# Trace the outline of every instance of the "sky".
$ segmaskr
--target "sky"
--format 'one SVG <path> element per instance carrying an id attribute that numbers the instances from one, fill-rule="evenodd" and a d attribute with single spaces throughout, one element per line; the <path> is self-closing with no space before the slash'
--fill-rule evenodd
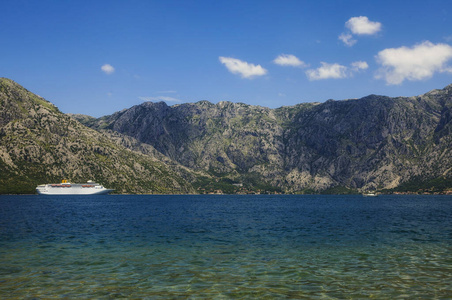
<path id="1" fill-rule="evenodd" d="M 79 113 L 99 117 L 149 101 L 164 101 L 169 105 L 206 100 L 211 102 L 230 101 L 274 108 L 308 102 L 323 102 L 330 99 L 339 100 L 359 98 L 372 94 L 392 96 L 415 96 L 452 84 L 452 0 L 368 1 L 240 0 L 216 1 L 210 0 L 160 1 L 42 0 L 0 0 L 0 77 L 10 78 L 34 93 L 53 103 L 64 113 Z"/>

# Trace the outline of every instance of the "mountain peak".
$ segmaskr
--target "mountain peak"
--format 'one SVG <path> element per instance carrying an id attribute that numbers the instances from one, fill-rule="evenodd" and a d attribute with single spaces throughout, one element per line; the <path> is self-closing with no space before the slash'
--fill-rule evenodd
<path id="1" fill-rule="evenodd" d="M 100 133 L 79 123 L 76 119 L 62 113 L 53 104 L 30 92 L 11 80 L 1 78 L 0 83 L 0 193 L 32 193 L 37 185 L 50 182 L 60 182 L 64 177 L 76 182 L 94 179 L 118 192 L 137 193 L 173 192 L 188 193 L 193 191 L 191 184 L 179 176 L 180 170 L 188 177 L 194 176 L 174 162 L 167 163 L 170 159 L 164 158 L 159 161 L 154 157 L 155 150 L 150 146 L 139 147 L 148 154 L 139 153 L 125 147 L 122 143 L 130 145 L 140 144 L 130 138 L 111 135 L 107 132 Z"/>
<path id="2" fill-rule="evenodd" d="M 10 80 L 1 78 L 0 86 L 0 190 L 25 181 L 30 188 L 35 184 L 67 177 L 72 180 L 92 178 L 120 192 L 160 193 L 183 192 L 236 191 L 266 191 L 295 193 L 339 187 L 357 190 L 371 190 L 396 187 L 403 183 L 417 178 L 434 179 L 442 176 L 450 181 L 452 165 L 452 151 L 450 143 L 452 133 L 451 102 L 452 85 L 417 97 L 391 97 L 372 95 L 351 101 L 330 101 L 319 104 L 303 104 L 275 109 L 230 102 L 211 103 L 204 101 L 169 106 L 163 102 L 147 102 L 99 119 L 83 116 L 67 116 L 50 103 Z"/>

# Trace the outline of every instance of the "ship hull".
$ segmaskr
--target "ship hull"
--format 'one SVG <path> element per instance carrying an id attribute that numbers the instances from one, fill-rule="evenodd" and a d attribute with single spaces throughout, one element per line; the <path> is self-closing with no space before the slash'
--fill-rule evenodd
<path id="1" fill-rule="evenodd" d="M 84 190 L 68 190 L 70 189 L 60 191 L 48 190 L 38 190 L 37 188 L 37 193 L 41 195 L 99 195 L 108 194 L 114 190 L 109 189 L 97 190 L 90 191 Z"/>

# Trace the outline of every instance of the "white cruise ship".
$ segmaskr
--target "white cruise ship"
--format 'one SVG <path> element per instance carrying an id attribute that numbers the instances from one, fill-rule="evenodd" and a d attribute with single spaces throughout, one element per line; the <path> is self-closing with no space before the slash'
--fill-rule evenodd
<path id="1" fill-rule="evenodd" d="M 92 181 L 88 181 L 87 183 L 71 183 L 66 180 L 63 180 L 62 183 L 56 184 L 45 184 L 37 186 L 36 190 L 38 194 L 47 195 L 92 195 L 107 194 L 113 191 L 113 189 L 108 189 L 99 184 Z"/>

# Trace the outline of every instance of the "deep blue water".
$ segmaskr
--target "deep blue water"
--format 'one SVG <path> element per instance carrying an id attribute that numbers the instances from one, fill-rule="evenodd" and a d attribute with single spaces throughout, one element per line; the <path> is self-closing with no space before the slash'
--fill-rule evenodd
<path id="1" fill-rule="evenodd" d="M 229 195 L 207 196 L 138 196 L 134 195 L 84 196 L 14 196 L 0 195 L 0 299 L 93 299 L 114 299 L 118 298 L 141 299 L 234 299 L 238 298 L 261 299 L 342 299 L 346 298 L 409 299 L 452 299 L 452 196 L 385 196 L 373 197 L 351 196 L 241 196 Z"/>

